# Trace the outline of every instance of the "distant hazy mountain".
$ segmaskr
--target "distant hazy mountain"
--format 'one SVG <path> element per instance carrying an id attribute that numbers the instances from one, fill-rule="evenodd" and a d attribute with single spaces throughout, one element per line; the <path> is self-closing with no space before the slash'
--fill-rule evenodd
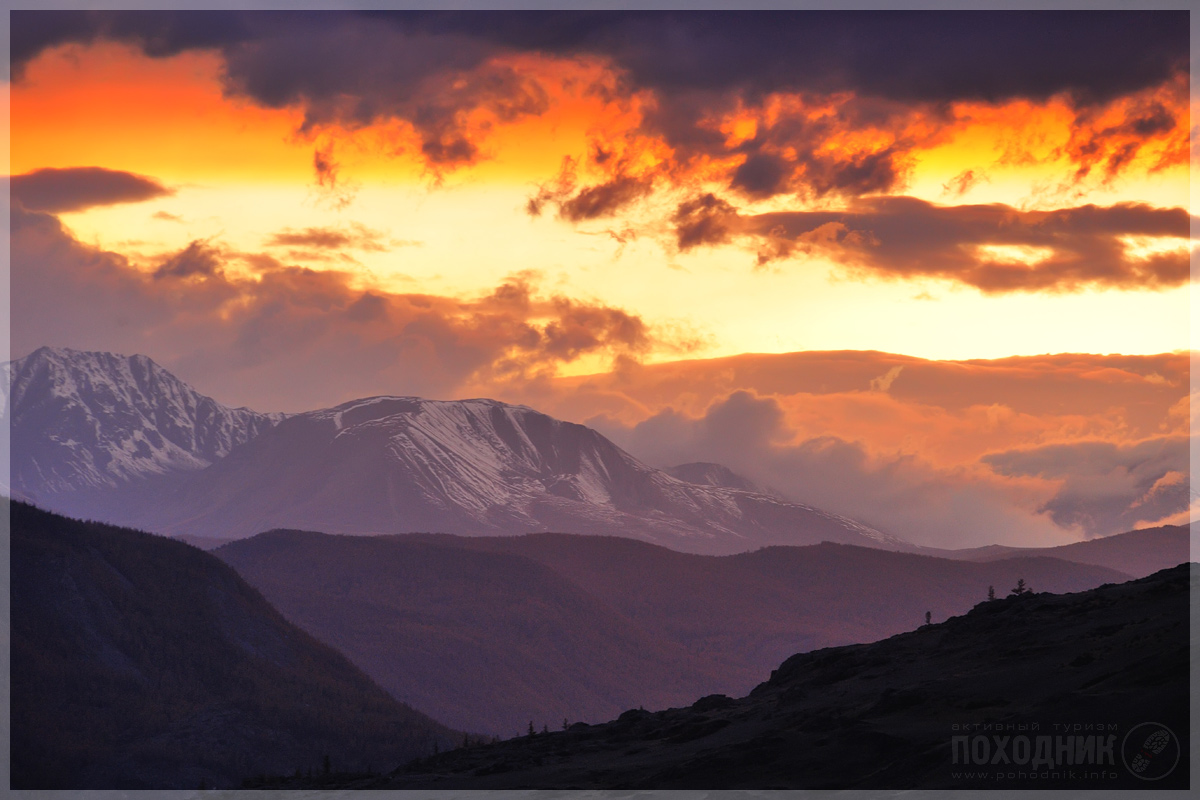
<path id="1" fill-rule="evenodd" d="M 293 622 L 342 651 L 396 697 L 453 726 L 510 736 L 525 731 L 528 721 L 560 728 L 562 720 L 597 722 L 632 707 L 662 708 L 712 693 L 744 694 L 787 655 L 820 647 L 873 640 L 917 627 L 928 610 L 936 621 L 963 612 L 986 597 L 989 584 L 1003 597 L 1021 577 L 1036 590 L 1073 591 L 1127 578 L 1117 571 L 1047 558 L 1017 558 L 991 563 L 970 563 L 847 545 L 777 547 L 726 557 L 692 555 L 620 537 L 543 534 L 507 537 L 416 535 L 360 537 L 276 530 L 214 550 Z"/>
<path id="2" fill-rule="evenodd" d="M 102 499 L 150 480 L 201 470 L 278 422 L 283 415 L 262 414 L 243 408 L 231 409 L 201 394 L 144 355 L 129 356 L 43 347 L 23 358 L 2 365 L 5 380 L 0 380 L 0 423 L 11 427 L 12 491 L 44 506 L 83 515 L 106 506 Z"/>
<path id="3" fill-rule="evenodd" d="M 489 400 L 433 401 L 409 397 L 376 397 L 290 417 L 194 476 L 142 518 L 131 521 L 168 534 L 244 537 L 272 528 L 299 528 L 341 533 L 445 532 L 474 535 L 512 534 L 547 530 L 628 536 L 691 552 L 735 553 L 773 544 L 810 544 L 825 540 L 897 549 L 908 547 L 903 541 L 844 517 L 750 491 L 689 483 L 641 463 L 592 429 L 552 418 L 529 408 Z"/>
<path id="4" fill-rule="evenodd" d="M 948 558 L 976 561 L 994 561 L 1018 556 L 1041 555 L 1087 564 L 1108 567 L 1140 578 L 1187 561 L 1190 556 L 1190 529 L 1186 526 L 1160 526 L 1049 548 L 1021 548 L 996 545 L 958 550 L 938 550 L 923 548 L 926 552 Z"/>
<path id="5" fill-rule="evenodd" d="M 323 771 L 326 755 L 334 770 L 384 768 L 462 741 L 461 736 L 392 699 L 343 656 L 291 625 L 225 563 L 182 542 L 94 523 L 80 523 L 15 502 L 11 507 L 11 788 L 32 789 L 237 787 L 243 779 L 263 772 Z"/>
<path id="6" fill-rule="evenodd" d="M 1187 789 L 1189 785 L 1189 595 L 1195 594 L 1187 564 L 1140 580 L 1067 595 L 1038 594 L 980 604 L 969 613 L 876 643 L 828 649 L 790 657 L 746 698 L 703 697 L 689 706 L 654 712 L 631 709 L 610 722 L 445 753 L 413 764 L 355 788 L 440 790 L 499 789 L 872 789 L 1068 789 Z M 302 788 L 303 781 L 277 781 L 277 788 Z"/>
<path id="7" fill-rule="evenodd" d="M 529 722 L 558 729 L 563 719 L 600 721 L 632 704 L 668 705 L 682 702 L 713 685 L 723 685 L 723 671 L 753 682 L 737 665 L 695 655 L 678 642 L 631 621 L 603 597 L 587 591 L 550 568 L 520 555 L 472 551 L 442 540 L 456 537 L 383 536 L 359 537 L 276 530 L 226 545 L 214 551 L 268 598 L 290 620 L 345 653 L 394 696 L 457 728 L 509 736 L 524 733 Z"/>

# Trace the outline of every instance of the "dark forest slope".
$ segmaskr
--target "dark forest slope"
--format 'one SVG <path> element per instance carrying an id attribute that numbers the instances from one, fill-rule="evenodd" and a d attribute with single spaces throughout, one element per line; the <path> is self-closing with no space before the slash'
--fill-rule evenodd
<path id="1" fill-rule="evenodd" d="M 200 785 L 235 786 L 253 774 L 323 768 L 326 755 L 335 770 L 382 768 L 461 740 L 461 736 L 394 700 L 340 654 L 289 623 L 227 565 L 190 545 L 140 532 L 66 519 L 21 503 L 11 503 L 11 763 L 13 788 L 195 788 Z"/>

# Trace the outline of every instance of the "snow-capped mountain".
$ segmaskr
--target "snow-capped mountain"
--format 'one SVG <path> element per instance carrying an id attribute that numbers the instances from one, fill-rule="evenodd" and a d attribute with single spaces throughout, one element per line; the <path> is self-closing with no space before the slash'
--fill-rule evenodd
<path id="1" fill-rule="evenodd" d="M 772 544 L 809 544 L 825 540 L 907 550 L 905 542 L 852 520 L 736 485 L 739 478 L 718 465 L 684 467 L 680 478 L 645 465 L 590 428 L 554 419 L 529 408 L 488 400 L 434 401 L 411 397 L 375 397 L 289 417 L 226 407 L 203 395 L 146 357 L 43 348 L 2 366 L 11 389 L 0 400 L 0 416 L 11 428 L 13 494 L 62 513 L 141 527 L 161 533 L 228 539 L 285 527 L 340 533 L 444 532 L 485 536 L 549 531 L 626 536 L 698 553 L 734 553 Z"/>
<path id="2" fill-rule="evenodd" d="M 301 528 L 336 533 L 391 533 L 424 531 L 482 535 L 512 534 L 547 530 L 632 537 L 695 553 L 734 553 L 772 544 L 809 544 L 826 540 L 898 549 L 907 547 L 902 541 L 843 517 L 742 489 L 692 484 L 643 464 L 591 428 L 551 418 L 532 409 L 488 400 L 434 401 L 411 397 L 375 397 L 290 417 L 194 476 L 137 522 L 165 533 L 239 538 L 272 528 Z"/>
<path id="3" fill-rule="evenodd" d="M 703 485 L 738 489 L 765 494 L 774 494 L 745 477 L 720 464 L 709 462 L 691 462 L 668 468 L 665 472 L 678 479 L 686 482 Z"/>
<path id="4" fill-rule="evenodd" d="M 232 449 L 275 425 L 283 415 L 258 413 L 245 408 L 229 408 L 201 394 L 144 355 L 129 356 L 44 347 L 23 358 L 0 365 L 0 421 L 10 429 L 12 491 L 48 507 L 76 511 L 70 498 L 124 489 L 152 479 L 200 470 L 228 454 Z"/>

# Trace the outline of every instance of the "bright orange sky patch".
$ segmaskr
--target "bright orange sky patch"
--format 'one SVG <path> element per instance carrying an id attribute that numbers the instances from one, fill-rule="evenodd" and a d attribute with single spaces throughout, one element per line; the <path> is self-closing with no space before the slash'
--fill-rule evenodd
<path id="1" fill-rule="evenodd" d="M 215 53 L 190 52 L 168 59 L 151 60 L 117 43 L 83 48 L 69 46 L 55 49 L 30 64 L 25 78 L 12 89 L 12 172 L 18 174 L 44 167 L 100 166 L 147 174 L 168 182 L 259 181 L 311 182 L 311 146 L 293 136 L 301 116 L 298 112 L 261 109 L 223 97 L 219 82 L 220 60 Z"/>

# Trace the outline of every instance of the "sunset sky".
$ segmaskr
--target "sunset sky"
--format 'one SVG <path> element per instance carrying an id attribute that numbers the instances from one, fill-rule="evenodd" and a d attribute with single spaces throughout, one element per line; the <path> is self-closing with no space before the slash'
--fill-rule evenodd
<path id="1" fill-rule="evenodd" d="M 147 354 L 223 403 L 298 412 L 372 394 L 498 397 L 591 425 L 655 465 L 719 459 L 796 499 L 860 518 L 927 545 L 1054 544 L 1189 516 L 1189 25 L 1187 12 L 489 13 L 12 12 L 12 357 L 49 345 Z"/>

